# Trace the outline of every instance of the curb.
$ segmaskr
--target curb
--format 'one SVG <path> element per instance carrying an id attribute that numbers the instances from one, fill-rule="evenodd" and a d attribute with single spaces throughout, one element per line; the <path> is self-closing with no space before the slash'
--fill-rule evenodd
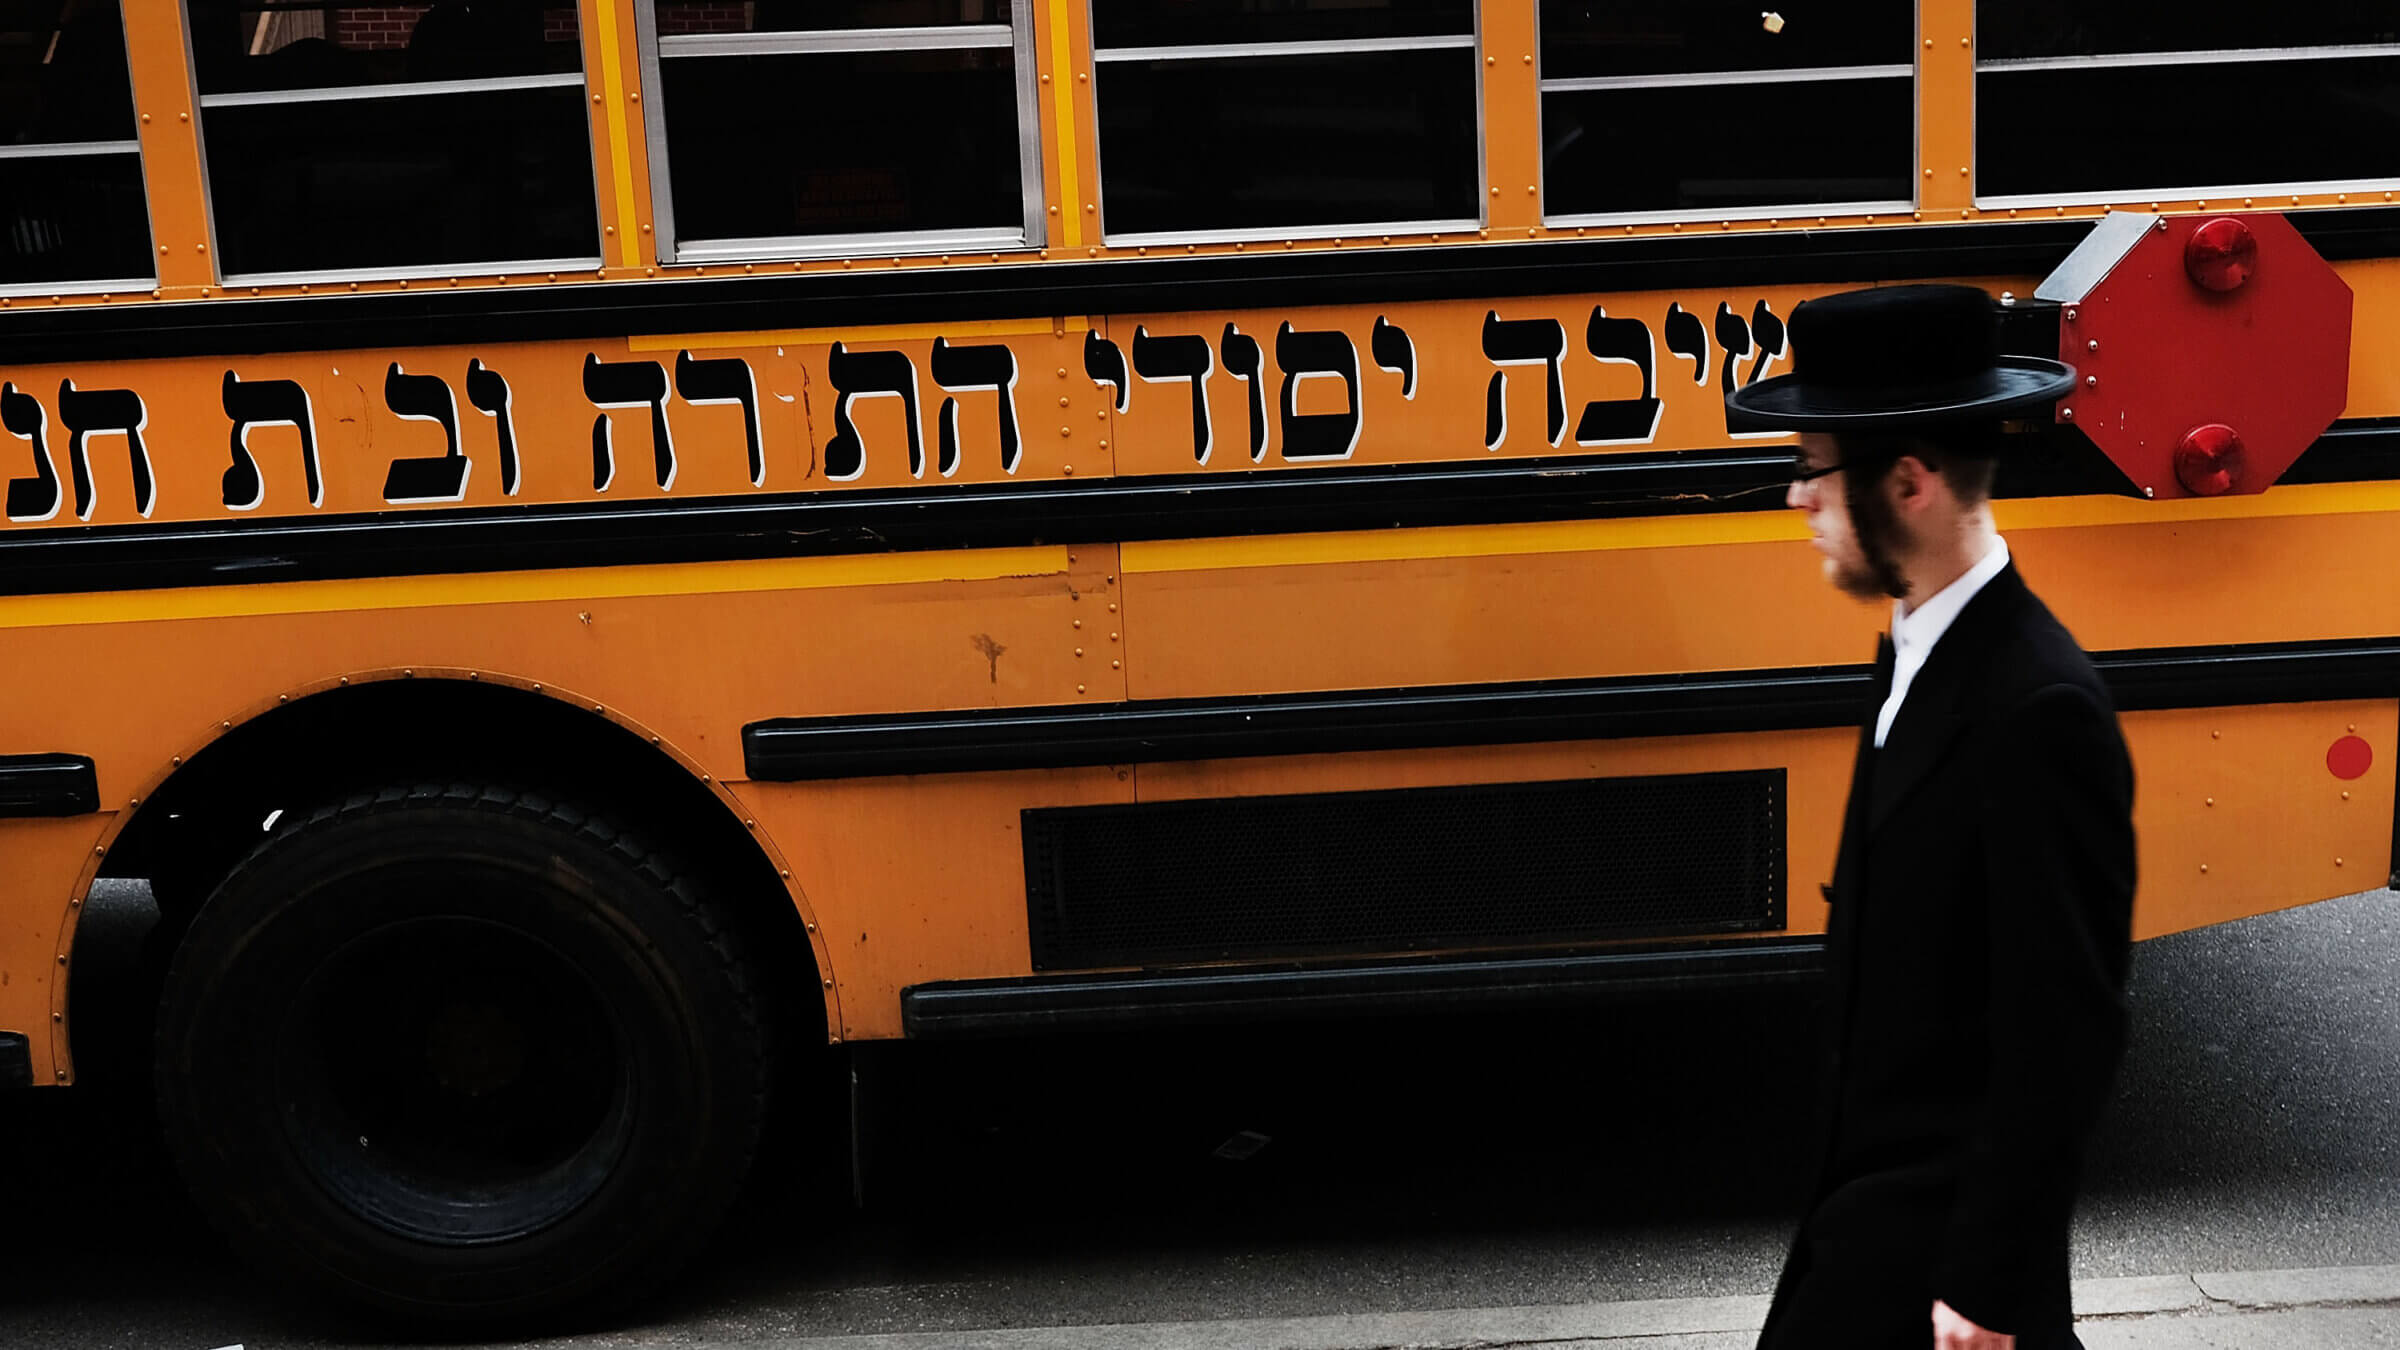
<path id="1" fill-rule="evenodd" d="M 772 1338 L 731 1342 L 750 1350 L 1502 1350 L 1509 1347 L 1565 1347 L 1635 1341 L 1659 1350 L 1681 1343 L 1668 1338 L 1706 1337 L 1705 1345 L 1744 1345 L 1763 1322 L 1769 1298 L 1762 1295 L 1390 1313 Z M 2104 1278 L 2077 1281 L 2073 1290 L 2080 1325 L 2095 1326 L 2162 1318 L 2230 1317 L 2289 1309 L 2400 1304 L 2400 1265 Z M 643 1342 L 644 1350 L 692 1350 L 694 1341 Z"/>

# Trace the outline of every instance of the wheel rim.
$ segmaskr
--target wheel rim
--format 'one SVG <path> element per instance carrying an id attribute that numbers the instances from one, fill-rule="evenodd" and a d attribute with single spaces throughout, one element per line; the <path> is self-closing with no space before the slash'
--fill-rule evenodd
<path id="1" fill-rule="evenodd" d="M 320 963 L 296 1000 L 278 1048 L 276 1070 L 285 1131 L 304 1167 L 336 1202 L 387 1231 L 438 1244 L 473 1245 L 520 1238 L 566 1219 L 602 1189 L 626 1151 L 634 1119 L 635 1077 L 624 1034 L 606 1001 L 568 956 L 516 928 L 478 917 L 450 914 L 400 919 L 351 938 Z"/>

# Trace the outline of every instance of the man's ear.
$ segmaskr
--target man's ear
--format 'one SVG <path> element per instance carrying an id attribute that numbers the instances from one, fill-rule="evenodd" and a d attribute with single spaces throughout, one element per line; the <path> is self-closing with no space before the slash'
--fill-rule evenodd
<path id="1" fill-rule="evenodd" d="M 1894 462 L 1885 479 L 1891 502 L 1897 512 L 1908 512 L 1922 509 L 1932 502 L 1940 474 L 1915 454 L 1902 454 Z"/>

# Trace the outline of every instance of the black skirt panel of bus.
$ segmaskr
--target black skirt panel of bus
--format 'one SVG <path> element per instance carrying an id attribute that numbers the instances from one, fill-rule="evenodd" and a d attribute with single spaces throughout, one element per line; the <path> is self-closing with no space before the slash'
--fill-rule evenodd
<path id="1" fill-rule="evenodd" d="M 1032 964 L 1037 971 L 1357 953 L 1501 948 L 1773 930 L 1784 926 L 1786 772 L 1766 770 L 1030 809 L 1022 812 Z"/>

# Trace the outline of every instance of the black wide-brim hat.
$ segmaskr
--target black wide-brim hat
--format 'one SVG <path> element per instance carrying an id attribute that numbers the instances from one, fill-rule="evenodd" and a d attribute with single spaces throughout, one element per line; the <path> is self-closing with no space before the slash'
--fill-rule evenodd
<path id="1" fill-rule="evenodd" d="M 2000 307 L 1978 288 L 1951 285 L 1907 285 L 1844 292 L 1804 302 L 1794 310 L 1788 327 L 1795 372 L 1735 389 L 1726 396 L 1729 431 L 1881 430 L 2000 419 L 2048 406 L 2072 388 L 2076 372 L 2060 361 L 2000 353 Z"/>

